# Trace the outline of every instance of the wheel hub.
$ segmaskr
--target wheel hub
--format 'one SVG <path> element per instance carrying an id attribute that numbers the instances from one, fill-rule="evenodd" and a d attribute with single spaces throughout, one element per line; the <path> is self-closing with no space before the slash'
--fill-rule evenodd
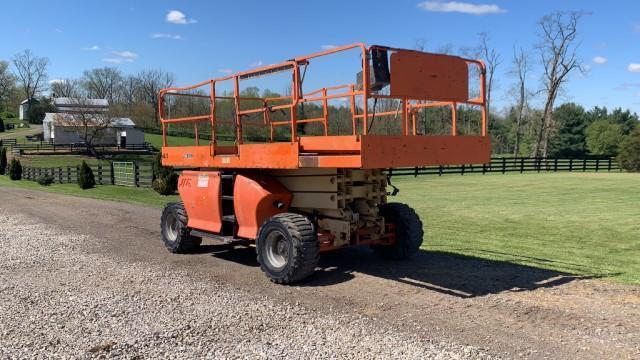
<path id="1" fill-rule="evenodd" d="M 285 267 L 289 260 L 289 245 L 287 240 L 284 235 L 278 232 L 273 232 L 267 237 L 266 242 L 266 257 L 271 266 L 276 269 L 280 269 Z"/>

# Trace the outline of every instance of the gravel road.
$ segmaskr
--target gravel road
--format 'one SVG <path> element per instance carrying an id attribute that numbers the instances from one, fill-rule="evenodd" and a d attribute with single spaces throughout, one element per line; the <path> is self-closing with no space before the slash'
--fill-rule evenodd
<path id="1" fill-rule="evenodd" d="M 640 288 L 515 265 L 425 252 L 410 262 L 399 264 L 380 261 L 366 249 L 323 255 L 319 272 L 310 282 L 297 286 L 277 286 L 265 279 L 256 265 L 254 252 L 249 248 L 230 252 L 208 245 L 197 255 L 169 255 L 159 241 L 159 209 L 16 189 L 0 188 L 0 358 L 99 357 L 141 358 L 403 358 L 594 358 L 640 358 Z"/>

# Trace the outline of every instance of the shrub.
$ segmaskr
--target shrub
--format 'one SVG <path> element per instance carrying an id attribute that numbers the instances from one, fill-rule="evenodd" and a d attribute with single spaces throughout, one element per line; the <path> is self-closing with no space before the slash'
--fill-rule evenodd
<path id="1" fill-rule="evenodd" d="M 9 176 L 11 180 L 21 180 L 22 178 L 22 166 L 19 160 L 14 158 L 13 160 L 12 158 L 9 168 Z"/>
<path id="2" fill-rule="evenodd" d="M 5 175 L 7 168 L 7 161 L 6 148 L 1 146 L 1 144 L 0 145 L 0 175 Z M 1 139 L 0 142 L 1 143 Z"/>
<path id="3" fill-rule="evenodd" d="M 91 169 L 84 160 L 80 167 L 77 178 L 78 184 L 81 189 L 87 189 L 95 187 L 95 180 L 94 175 Z"/>
<path id="4" fill-rule="evenodd" d="M 178 178 L 178 174 L 175 173 L 173 167 L 166 167 L 162 165 L 161 160 L 161 154 L 158 154 L 155 159 L 153 166 L 154 179 L 152 185 L 154 190 L 160 194 L 164 195 L 168 195 L 173 194 L 177 190 Z"/>
<path id="5" fill-rule="evenodd" d="M 617 159 L 621 167 L 627 171 L 634 172 L 640 172 L 640 128 L 638 128 L 624 138 L 620 145 L 619 154 Z"/>
<path id="6" fill-rule="evenodd" d="M 618 148 L 623 136 L 621 126 L 617 124 L 613 124 L 606 120 L 599 120 L 592 123 L 586 130 L 586 144 L 591 154 L 598 155 L 604 155 L 615 156 L 618 152 Z"/>
<path id="7" fill-rule="evenodd" d="M 54 181 L 54 177 L 50 174 L 46 174 L 42 175 L 37 178 L 37 182 L 41 185 L 46 186 L 51 185 Z"/>

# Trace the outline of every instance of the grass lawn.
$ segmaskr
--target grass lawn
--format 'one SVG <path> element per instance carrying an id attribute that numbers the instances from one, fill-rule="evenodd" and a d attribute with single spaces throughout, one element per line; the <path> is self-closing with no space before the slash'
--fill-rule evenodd
<path id="1" fill-rule="evenodd" d="M 186 137 L 168 136 L 167 138 L 169 146 L 191 146 L 195 145 L 195 139 L 193 138 Z M 162 135 L 158 134 L 151 134 L 145 133 L 145 141 L 151 144 L 159 150 L 162 146 Z M 201 144 L 208 144 L 208 141 L 204 140 L 201 140 Z"/>
<path id="2" fill-rule="evenodd" d="M 162 207 L 169 202 L 179 201 L 178 195 L 165 196 L 159 195 L 152 189 L 117 186 L 97 186 L 92 189 L 83 190 L 79 188 L 77 184 L 53 184 L 49 186 L 42 186 L 35 182 L 25 180 L 17 181 L 12 181 L 6 176 L 0 176 L 0 186 L 15 187 L 51 192 L 90 198 L 109 200 L 130 203 L 137 203 L 157 207 Z"/>
<path id="3" fill-rule="evenodd" d="M 623 282 L 640 284 L 640 174 L 614 173 L 551 173 L 547 174 L 482 175 L 405 178 L 395 177 L 392 182 L 401 189 L 397 197 L 388 200 L 407 203 L 416 209 L 423 221 L 425 233 L 424 248 L 431 251 L 438 251 L 503 261 L 583 275 L 600 276 Z"/>
<path id="4" fill-rule="evenodd" d="M 424 249 L 487 259 L 503 261 L 575 274 L 601 277 L 627 283 L 640 284 L 640 174 L 612 173 L 531 173 L 533 174 L 444 176 L 394 177 L 392 182 L 401 189 L 398 196 L 388 200 L 407 203 L 416 209 L 424 222 L 425 236 Z M 16 186 L 116 201 L 135 202 L 161 207 L 167 202 L 177 200 L 177 196 L 163 197 L 148 189 L 102 186 L 89 190 L 81 190 L 74 184 L 43 186 L 28 181 L 12 182 L 5 176 L 0 176 L 0 186 Z"/>

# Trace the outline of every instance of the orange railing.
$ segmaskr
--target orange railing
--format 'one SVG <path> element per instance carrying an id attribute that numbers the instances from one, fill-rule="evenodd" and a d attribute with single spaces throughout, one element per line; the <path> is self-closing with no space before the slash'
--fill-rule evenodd
<path id="1" fill-rule="evenodd" d="M 323 135 L 329 135 L 329 101 L 344 98 L 348 99 L 351 113 L 352 136 L 359 133 L 358 121 L 363 119 L 360 134 L 366 135 L 369 131 L 369 119 L 376 117 L 392 116 L 401 118 L 402 135 L 417 135 L 416 114 L 419 109 L 446 106 L 451 107 L 451 136 L 457 136 L 457 108 L 459 104 L 478 105 L 481 109 L 481 136 L 487 136 L 487 123 L 485 77 L 485 65 L 479 60 L 462 59 L 469 65 L 474 65 L 478 67 L 480 86 L 478 97 L 464 101 L 433 101 L 417 100 L 406 97 L 399 98 L 369 90 L 370 69 L 368 53 L 373 49 L 383 49 L 391 51 L 408 51 L 393 48 L 374 46 L 367 48 L 362 42 L 311 54 L 278 64 L 271 65 L 210 80 L 186 87 L 174 87 L 161 90 L 159 94 L 159 112 L 163 133 L 163 146 L 167 146 L 167 125 L 178 123 L 194 123 L 195 141 L 199 146 L 197 122 L 208 121 L 211 126 L 211 152 L 215 154 L 216 124 L 229 124 L 235 127 L 236 144 L 243 144 L 243 116 L 263 113 L 261 126 L 269 126 L 270 141 L 274 141 L 274 128 L 280 126 L 290 126 L 291 142 L 298 140 L 297 128 L 298 124 L 311 123 L 320 123 L 323 127 Z M 361 90 L 357 90 L 355 83 L 321 88 L 301 95 L 300 66 L 309 64 L 308 60 L 358 48 L 361 52 L 362 82 Z M 240 95 L 240 80 L 267 75 L 290 70 L 292 74 L 291 95 L 275 97 L 246 97 Z M 165 115 L 165 98 L 167 96 L 190 96 L 209 99 L 210 109 L 209 114 L 172 118 Z M 310 102 L 322 102 L 322 116 L 312 118 L 298 119 L 296 106 Z M 370 99 L 390 99 L 399 100 L 401 105 L 394 111 L 371 112 L 368 103 Z M 216 112 L 216 100 L 232 100 L 234 113 L 231 120 L 217 119 Z M 233 96 L 216 96 L 216 85 L 224 81 L 233 81 Z M 272 121 L 270 113 L 279 110 L 289 110 L 289 120 Z M 246 100 L 258 101 L 262 103 L 262 107 L 241 110 L 241 102 Z M 186 93 L 206 86 L 210 89 L 208 95 Z M 274 104 L 285 100 L 291 100 L 285 104 Z"/>

